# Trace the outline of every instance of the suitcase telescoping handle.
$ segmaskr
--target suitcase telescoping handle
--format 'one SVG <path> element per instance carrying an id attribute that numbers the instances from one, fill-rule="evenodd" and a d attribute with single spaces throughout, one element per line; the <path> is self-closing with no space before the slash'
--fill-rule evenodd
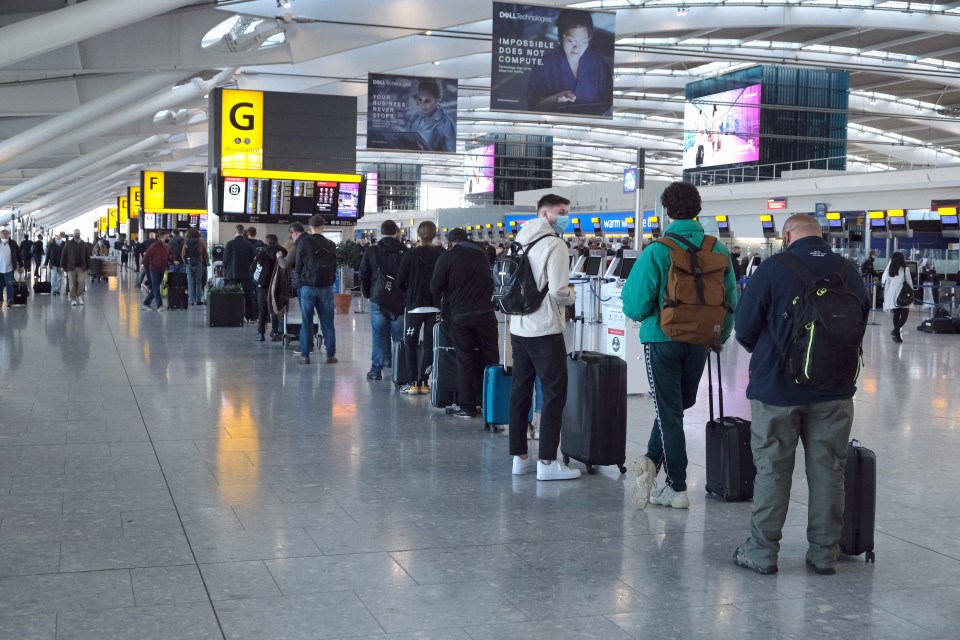
<path id="1" fill-rule="evenodd" d="M 718 403 L 720 424 L 722 424 L 724 419 L 722 380 L 720 357 L 720 353 L 716 351 L 717 382 L 718 390 Z M 707 366 L 708 378 L 708 391 L 709 417 L 711 422 L 715 421 L 714 408 L 714 398 L 712 378 L 712 369 L 708 352 Z"/>
<path id="2" fill-rule="evenodd" d="M 585 320 L 584 315 L 579 315 L 574 317 L 573 347 L 571 353 L 571 358 L 574 360 L 580 360 L 582 355 L 584 342 Z M 577 328 L 579 324 L 579 349 L 577 346 Z"/>

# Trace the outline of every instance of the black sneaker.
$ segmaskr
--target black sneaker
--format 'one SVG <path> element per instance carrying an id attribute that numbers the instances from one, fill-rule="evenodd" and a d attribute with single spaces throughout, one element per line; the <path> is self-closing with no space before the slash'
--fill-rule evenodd
<path id="1" fill-rule="evenodd" d="M 450 414 L 455 417 L 466 419 L 478 418 L 478 413 L 474 412 L 472 413 L 461 409 Z"/>
<path id="2" fill-rule="evenodd" d="M 738 547 L 735 551 L 733 558 L 734 564 L 743 568 L 748 569 L 762 575 L 772 575 L 777 573 L 778 569 L 777 565 L 759 565 L 748 559 L 743 551 L 742 547 Z"/>
<path id="3" fill-rule="evenodd" d="M 831 566 L 823 567 L 816 565 L 808 556 L 806 559 L 806 565 L 818 575 L 835 575 L 836 571 L 835 567 Z"/>
<path id="4" fill-rule="evenodd" d="M 283 340 L 283 336 L 278 334 L 276 335 L 272 335 L 271 337 L 271 341 L 274 342 L 280 342 Z"/>
<path id="5" fill-rule="evenodd" d="M 375 368 L 371 368 L 366 375 L 367 380 L 382 380 L 382 373 L 380 369 Z"/>
<path id="6" fill-rule="evenodd" d="M 265 337 L 264 334 L 257 334 L 256 338 L 255 336 L 255 341 L 258 342 L 263 342 L 265 341 Z"/>

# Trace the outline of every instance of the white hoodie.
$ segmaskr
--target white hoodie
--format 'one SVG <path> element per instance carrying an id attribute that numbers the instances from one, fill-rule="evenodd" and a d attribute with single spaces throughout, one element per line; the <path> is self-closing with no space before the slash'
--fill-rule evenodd
<path id="1" fill-rule="evenodd" d="M 548 292 L 541 305 L 537 310 L 527 315 L 510 317 L 510 332 L 514 335 L 524 337 L 536 337 L 563 333 L 565 326 L 564 306 L 574 303 L 574 296 L 569 288 L 569 254 L 566 244 L 558 237 L 544 239 L 535 245 L 530 252 L 529 259 L 531 268 L 536 280 L 538 288 L 548 287 Z M 526 223 L 515 239 L 524 247 L 541 237 L 549 235 L 556 236 L 555 232 L 546 218 L 539 217 Z"/>

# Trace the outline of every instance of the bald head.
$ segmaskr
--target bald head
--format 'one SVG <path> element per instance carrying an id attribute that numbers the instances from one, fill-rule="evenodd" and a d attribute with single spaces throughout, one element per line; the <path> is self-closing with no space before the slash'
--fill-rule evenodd
<path id="1" fill-rule="evenodd" d="M 807 214 L 794 214 L 788 218 L 783 227 L 782 235 L 787 246 L 800 239 L 808 237 L 822 237 L 823 233 L 819 223 L 814 217 Z"/>

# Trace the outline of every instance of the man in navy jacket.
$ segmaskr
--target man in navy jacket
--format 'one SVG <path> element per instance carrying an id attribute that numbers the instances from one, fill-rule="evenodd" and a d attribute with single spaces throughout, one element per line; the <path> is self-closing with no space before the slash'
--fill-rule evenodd
<path id="1" fill-rule="evenodd" d="M 834 574 L 843 522 L 846 451 L 852 424 L 855 380 L 837 388 L 823 389 L 797 384 L 783 365 L 780 353 L 790 340 L 791 324 L 790 310 L 798 293 L 803 291 L 805 283 L 788 265 L 784 256 L 778 255 L 762 262 L 744 290 L 736 312 L 735 328 L 737 339 L 752 355 L 746 396 L 751 400 L 751 445 L 757 470 L 750 537 L 734 552 L 734 564 L 762 574 L 776 574 L 782 528 L 786 518 L 798 440 L 804 443 L 805 466 L 809 489 L 806 563 L 819 574 Z M 861 330 L 867 323 L 869 300 L 856 266 L 833 252 L 823 239 L 820 225 L 812 216 L 797 213 L 785 222 L 782 234 L 786 251 L 818 277 L 835 272 L 862 302 Z"/>

